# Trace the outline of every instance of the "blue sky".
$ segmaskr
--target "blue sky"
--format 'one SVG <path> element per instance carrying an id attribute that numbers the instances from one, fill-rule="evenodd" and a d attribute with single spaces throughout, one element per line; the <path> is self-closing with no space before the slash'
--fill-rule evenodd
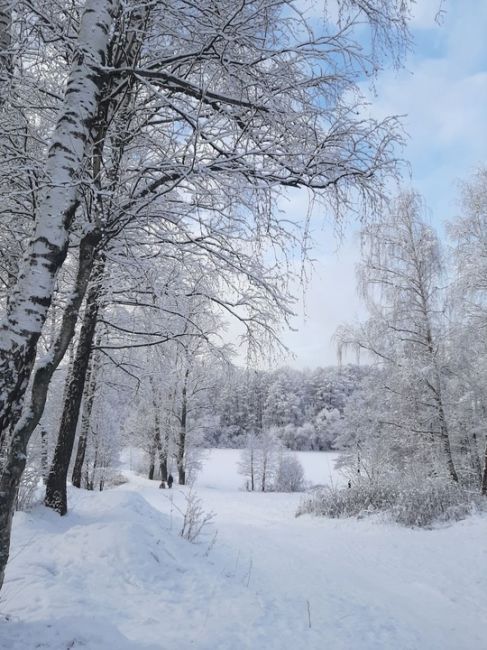
<path id="1" fill-rule="evenodd" d="M 435 20 L 441 0 L 417 0 L 412 26 L 413 48 L 401 71 L 388 70 L 381 74 L 376 85 L 376 95 L 371 97 L 371 111 L 378 117 L 392 114 L 405 115 L 403 122 L 409 138 L 405 150 L 398 153 L 410 162 L 411 174 L 405 174 L 404 186 L 412 186 L 422 193 L 429 208 L 432 222 L 441 230 L 444 223 L 459 214 L 458 190 L 459 182 L 468 178 L 469 174 L 479 166 L 487 163 L 487 0 L 445 0 L 442 5 L 444 12 L 439 23 Z M 330 226 L 324 225 L 322 229 L 314 230 L 317 241 L 315 273 L 309 287 L 305 308 L 301 309 L 293 325 L 299 331 L 284 335 L 284 343 L 295 352 L 296 358 L 289 361 L 290 365 L 299 367 L 336 364 L 336 350 L 331 340 L 336 327 L 342 322 L 352 322 L 364 315 L 355 288 L 355 265 L 358 259 L 358 242 L 352 228 L 339 248 Z M 305 199 L 292 197 L 290 211 L 305 210 Z"/>

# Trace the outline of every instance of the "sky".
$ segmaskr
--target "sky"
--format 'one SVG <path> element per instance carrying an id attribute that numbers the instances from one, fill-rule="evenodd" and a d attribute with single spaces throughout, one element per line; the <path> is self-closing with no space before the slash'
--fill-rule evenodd
<path id="1" fill-rule="evenodd" d="M 387 70 L 377 80 L 375 96 L 371 97 L 371 111 L 375 116 L 402 115 L 408 137 L 405 149 L 397 153 L 410 162 L 410 171 L 404 176 L 404 187 L 413 187 L 424 196 L 432 223 L 442 232 L 443 224 L 460 213 L 459 184 L 481 165 L 487 163 L 487 45 L 487 0 L 418 0 L 411 27 L 413 42 L 412 50 L 401 71 Z M 341 323 L 352 323 L 366 316 L 356 292 L 355 269 L 359 256 L 358 229 L 350 226 L 342 242 L 337 241 L 331 226 L 316 209 L 313 215 L 314 236 L 316 243 L 314 272 L 308 287 L 305 302 L 300 304 L 292 326 L 296 331 L 284 333 L 283 342 L 295 354 L 285 362 L 298 368 L 337 364 L 337 354 L 332 335 Z M 290 214 L 305 214 L 306 204 L 301 196 L 289 196 L 287 208 Z M 438 21 L 437 15 L 440 5 L 444 9 Z"/>

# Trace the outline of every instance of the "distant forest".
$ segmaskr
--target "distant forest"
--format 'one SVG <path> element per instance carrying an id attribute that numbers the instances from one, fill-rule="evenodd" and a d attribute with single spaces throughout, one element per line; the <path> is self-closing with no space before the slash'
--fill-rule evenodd
<path id="1" fill-rule="evenodd" d="M 263 371 L 235 369 L 220 384 L 212 397 L 213 415 L 206 427 L 205 439 L 208 446 L 238 448 L 243 447 L 249 434 L 259 435 L 262 431 L 271 429 L 286 448 L 293 450 L 329 450 L 343 445 L 342 419 L 348 400 L 360 386 L 368 371 L 367 366 L 347 365 L 343 367 L 331 367 L 301 370 L 286 367 L 273 371 Z"/>

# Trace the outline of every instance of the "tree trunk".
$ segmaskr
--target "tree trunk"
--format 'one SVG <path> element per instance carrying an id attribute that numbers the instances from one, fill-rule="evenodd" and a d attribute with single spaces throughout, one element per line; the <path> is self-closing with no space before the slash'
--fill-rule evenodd
<path id="1" fill-rule="evenodd" d="M 484 460 L 482 476 L 481 490 L 481 494 L 485 496 L 487 496 L 487 436 L 486 439 L 484 454 Z"/>
<path id="2" fill-rule="evenodd" d="M 33 237 L 28 246 L 24 265 L 8 303 L 7 312 L 0 325 L 0 448 L 19 419 L 35 358 L 37 345 L 53 295 L 56 276 L 66 257 L 68 242 L 68 231 L 78 206 L 78 191 L 82 169 L 89 145 L 90 128 L 97 111 L 103 79 L 100 69 L 105 63 L 113 19 L 119 0 L 87 0 L 81 21 L 75 50 L 77 54 L 68 79 L 62 110 L 52 136 L 45 167 L 45 183 L 39 195 L 38 208 Z M 0 561 L 0 584 L 2 572 Z"/>
<path id="3" fill-rule="evenodd" d="M 159 464 L 161 477 L 161 481 L 167 482 L 168 474 L 168 463 L 167 452 L 165 452 L 162 448 L 162 444 L 161 446 L 161 450 L 159 454 Z"/>
<path id="4" fill-rule="evenodd" d="M 178 481 L 181 486 L 186 484 L 185 456 L 186 448 L 187 411 L 187 385 L 189 374 L 189 368 L 187 368 L 184 375 L 182 394 L 179 439 L 178 441 L 177 456 Z"/>
<path id="5" fill-rule="evenodd" d="M 29 407 L 15 428 L 11 440 L 6 443 L 4 462 L 0 474 L 0 589 L 3 583 L 5 567 L 8 560 L 10 541 L 12 516 L 15 509 L 16 496 L 22 473 L 24 469 L 28 443 L 34 429 L 38 425 L 44 411 L 50 380 L 65 354 L 73 338 L 79 309 L 85 294 L 92 266 L 95 249 L 99 239 L 99 233 L 94 231 L 84 237 L 80 245 L 79 264 L 74 288 L 63 315 L 60 331 L 56 340 L 46 359 L 40 362 L 34 374 Z M 43 474 L 45 482 L 48 473 Z M 19 455 L 24 457 L 22 461 Z M 47 465 L 47 455 L 45 461 Z"/>
<path id="6" fill-rule="evenodd" d="M 186 473 L 184 465 L 178 465 L 178 481 L 180 485 L 185 485 L 186 483 Z"/>
<path id="7" fill-rule="evenodd" d="M 474 431 L 470 439 L 470 452 L 472 468 L 475 475 L 477 479 L 481 478 L 482 474 L 482 467 L 479 452 L 477 437 Z"/>
<path id="8" fill-rule="evenodd" d="M 26 460 L 26 453 L 27 449 L 23 439 L 19 436 L 14 436 L 6 451 L 5 464 L 6 469 L 0 475 L 0 493 L 1 497 L 0 506 L 0 586 L 3 585 L 5 570 L 9 555 L 12 520 L 15 509 L 15 505 L 19 486 L 22 474 L 25 468 Z"/>
<path id="9" fill-rule="evenodd" d="M 85 486 L 87 490 L 93 491 L 94 489 L 95 478 L 96 474 L 96 470 L 98 466 L 98 440 L 95 445 L 94 457 L 93 458 L 92 472 L 90 477 L 89 467 L 86 467 L 85 472 Z"/>
<path id="10" fill-rule="evenodd" d="M 34 376 L 32 394 L 32 408 L 27 410 L 26 420 L 19 420 L 36 353 L 37 343 L 51 303 L 57 273 L 67 255 L 68 231 L 78 206 L 78 182 L 72 180 L 78 176 L 87 152 L 91 122 L 96 114 L 102 82 L 100 67 L 105 61 L 111 24 L 119 0 L 87 0 L 81 21 L 77 45 L 78 56 L 71 71 L 67 85 L 63 107 L 53 134 L 46 162 L 46 183 L 39 196 L 38 211 L 33 238 L 29 244 L 25 263 L 8 303 L 7 313 L 0 327 L 0 449 L 5 448 L 5 463 L 0 476 L 0 589 L 3 584 L 5 569 L 9 554 L 12 518 L 19 484 L 25 465 L 29 438 L 43 411 L 49 382 L 69 343 L 84 292 L 74 294 L 64 316 L 60 337 L 51 360 L 40 365 Z M 77 281 L 85 271 L 84 256 L 80 251 L 80 266 Z"/>
<path id="11" fill-rule="evenodd" d="M 88 438 L 91 426 L 91 416 L 96 392 L 97 382 L 97 374 L 99 363 L 99 357 L 96 353 L 91 356 L 91 362 L 88 368 L 86 380 L 86 384 L 83 399 L 83 408 L 81 420 L 81 427 L 75 461 L 72 474 L 72 485 L 78 488 L 81 487 L 83 467 L 86 451 Z"/>
<path id="12" fill-rule="evenodd" d="M 441 398 L 441 394 L 437 394 L 437 400 L 439 417 L 440 431 L 440 436 L 443 449 L 446 458 L 447 466 L 450 477 L 454 482 L 458 483 L 459 481 L 458 475 L 456 471 L 453 459 L 446 419 L 443 408 L 443 403 Z"/>
<path id="13" fill-rule="evenodd" d="M 264 492 L 266 491 L 267 469 L 267 457 L 264 452 L 262 468 L 261 485 L 261 491 Z"/>
<path id="14" fill-rule="evenodd" d="M 161 481 L 167 481 L 167 454 L 164 449 L 161 438 L 160 424 L 160 420 L 159 415 L 157 409 L 154 412 L 154 451 L 157 450 L 158 462 L 160 471 L 160 475 Z M 157 404 L 154 404 L 155 409 Z"/>
<path id="15" fill-rule="evenodd" d="M 161 421 L 159 412 L 160 406 L 157 397 L 155 384 L 152 375 L 150 378 L 150 382 L 152 390 L 154 417 L 154 438 L 155 448 L 157 449 L 161 481 L 167 481 L 168 473 L 167 442 L 167 435 L 164 436 L 164 445 L 161 436 Z"/>
<path id="16" fill-rule="evenodd" d="M 52 347 L 44 359 L 40 361 L 35 370 L 30 397 L 30 401 L 14 431 L 14 435 L 20 435 L 28 443 L 33 432 L 39 423 L 44 412 L 49 386 L 54 373 L 63 359 L 73 339 L 79 311 L 86 292 L 93 266 L 96 247 L 100 241 L 101 235 L 98 230 L 94 230 L 85 236 L 80 242 L 79 259 L 77 274 L 74 287 L 64 312 L 59 333 Z"/>
<path id="17" fill-rule="evenodd" d="M 48 471 L 48 437 L 47 432 L 44 428 L 40 430 L 41 442 L 41 467 L 43 484 L 45 485 L 46 483 Z"/>
<path id="18" fill-rule="evenodd" d="M 153 480 L 155 471 L 155 447 L 153 443 L 149 455 L 150 462 L 149 467 L 148 478 L 149 480 Z"/>
<path id="19" fill-rule="evenodd" d="M 432 382 L 427 384 L 432 392 L 434 401 L 436 402 L 439 427 L 440 440 L 446 461 L 447 469 L 451 479 L 458 484 L 459 480 L 454 464 L 447 421 L 443 404 L 441 377 L 441 373 L 438 366 L 433 339 L 426 299 L 422 293 L 422 298 L 425 322 L 427 327 L 426 332 L 426 337 L 427 347 L 431 361 L 431 363 L 435 370 L 434 386 Z"/>
<path id="20" fill-rule="evenodd" d="M 100 287 L 104 270 L 104 260 L 99 260 L 96 266 L 87 296 L 84 317 L 72 372 L 69 378 L 68 389 L 53 459 L 49 473 L 46 488 L 45 505 L 55 510 L 62 515 L 67 513 L 67 496 L 66 487 L 68 471 L 75 439 L 81 403 L 98 316 Z"/>

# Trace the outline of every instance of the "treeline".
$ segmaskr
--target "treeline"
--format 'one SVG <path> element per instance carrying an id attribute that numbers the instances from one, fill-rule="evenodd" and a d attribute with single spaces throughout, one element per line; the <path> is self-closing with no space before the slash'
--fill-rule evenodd
<path id="1" fill-rule="evenodd" d="M 271 430 L 288 450 L 329 450 L 341 445 L 341 422 L 346 405 L 367 374 L 367 367 L 346 365 L 342 367 L 334 367 L 298 370 L 287 367 L 272 371 L 263 371 L 235 369 L 222 381 L 215 392 L 212 408 L 216 422 L 207 426 L 206 440 L 207 446 L 244 448 L 249 435 L 258 436 L 262 431 Z"/>

